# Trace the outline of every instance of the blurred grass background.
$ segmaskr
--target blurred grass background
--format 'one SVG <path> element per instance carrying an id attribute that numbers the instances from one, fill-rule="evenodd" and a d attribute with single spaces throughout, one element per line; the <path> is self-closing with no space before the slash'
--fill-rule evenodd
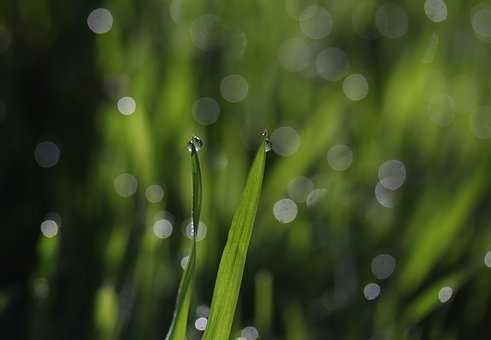
<path id="1" fill-rule="evenodd" d="M 1 225 L 0 316 L 2 339 L 163 339 L 172 315 L 183 259 L 191 245 L 183 230 L 189 222 L 191 198 L 190 161 L 184 144 L 195 133 L 206 142 L 202 154 L 204 185 L 202 222 L 207 226 L 205 237 L 198 244 L 198 265 L 188 339 L 198 339 L 202 333 L 195 326 L 197 318 L 206 317 L 218 264 L 233 212 L 237 206 L 261 128 L 269 128 L 274 150 L 269 152 L 264 186 L 234 325 L 234 338 L 258 339 L 486 339 L 491 333 L 491 287 L 490 172 L 491 107 L 489 102 L 491 61 L 491 3 L 487 1 L 364 1 L 262 0 L 258 1 L 120 0 L 105 1 L 7 0 L 0 3 L 0 59 Z M 273 207 L 281 199 L 285 205 L 274 213 Z"/>

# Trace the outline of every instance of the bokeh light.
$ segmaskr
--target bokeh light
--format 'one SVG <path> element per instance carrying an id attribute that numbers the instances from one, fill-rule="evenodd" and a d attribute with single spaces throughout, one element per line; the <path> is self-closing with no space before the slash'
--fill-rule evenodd
<path id="1" fill-rule="evenodd" d="M 388 38 L 392 39 L 401 38 L 407 33 L 408 29 L 408 17 L 406 11 L 400 6 L 392 2 L 386 2 L 377 9 L 375 16 L 375 23 L 377 28 L 381 35 Z"/>
<path id="2" fill-rule="evenodd" d="M 291 199 L 299 203 L 302 203 L 306 201 L 309 194 L 314 188 L 313 181 L 308 178 L 303 176 L 299 176 L 291 180 L 288 185 L 288 193 Z"/>
<path id="3" fill-rule="evenodd" d="M 270 139 L 272 143 L 272 147 L 274 152 L 279 155 L 284 156 L 290 156 L 297 152 L 300 146 L 300 137 L 296 130 L 291 127 L 285 126 L 277 129 L 272 133 Z"/>
<path id="4" fill-rule="evenodd" d="M 278 201 L 274 204 L 273 211 L 274 216 L 279 222 L 284 223 L 289 223 L 293 221 L 296 217 L 298 212 L 298 208 L 296 204 L 293 200 L 285 198 Z"/>
<path id="5" fill-rule="evenodd" d="M 38 165 L 43 168 L 50 168 L 56 165 L 59 161 L 61 152 L 58 146 L 54 142 L 50 141 L 43 141 L 38 144 L 35 149 L 34 153 L 35 159 Z"/>
<path id="6" fill-rule="evenodd" d="M 45 219 L 41 224 L 40 230 L 44 237 L 49 238 L 55 237 L 58 233 L 59 226 L 58 225 L 56 221 L 49 219 Z"/>
<path id="7" fill-rule="evenodd" d="M 481 106 L 476 112 L 472 114 L 471 119 L 471 129 L 474 135 L 479 139 L 487 139 L 491 138 L 491 106 Z"/>
<path id="8" fill-rule="evenodd" d="M 311 48 L 307 42 L 303 39 L 299 38 L 293 38 L 285 41 L 281 44 L 279 49 L 278 56 L 279 62 L 282 67 L 289 71 L 293 72 L 297 72 L 307 69 L 311 63 L 312 55 Z"/>
<path id="9" fill-rule="evenodd" d="M 345 52 L 339 48 L 335 47 L 330 47 L 325 49 L 318 53 L 315 62 L 316 70 L 320 77 L 330 81 L 336 81 L 341 79 L 346 74 L 348 66 L 348 60 L 347 56 Z"/>
<path id="10" fill-rule="evenodd" d="M 208 321 L 207 318 L 203 317 L 199 317 L 201 318 L 196 319 L 195 324 L 195 328 L 199 331 L 204 331 L 206 329 L 207 321 Z"/>
<path id="11" fill-rule="evenodd" d="M 491 5 L 485 3 L 481 3 L 474 8 L 471 15 L 471 21 L 472 27 L 474 31 L 478 37 L 487 41 L 491 38 Z"/>
<path id="12" fill-rule="evenodd" d="M 136 193 L 138 186 L 138 182 L 135 176 L 132 175 L 128 173 L 123 173 L 119 175 L 114 179 L 114 186 L 116 193 L 122 197 L 126 198 L 131 196 Z"/>
<path id="13" fill-rule="evenodd" d="M 220 107 L 217 101 L 212 98 L 208 97 L 202 97 L 195 101 L 192 108 L 193 118 L 200 124 L 206 126 L 210 125 L 216 122 L 219 116 L 220 112 Z"/>
<path id="14" fill-rule="evenodd" d="M 205 14 L 195 19 L 191 24 L 190 29 L 190 33 L 191 39 L 194 45 L 200 49 L 205 51 L 217 46 L 221 43 L 221 21 L 219 17 L 215 15 L 211 14 Z"/>
<path id="15" fill-rule="evenodd" d="M 484 263 L 486 267 L 491 268 L 491 251 L 489 251 L 485 254 L 484 259 Z"/>
<path id="16" fill-rule="evenodd" d="M 382 280 L 386 279 L 391 276 L 395 269 L 396 265 L 396 261 L 394 257 L 388 254 L 380 254 L 373 258 L 371 264 L 371 272 L 377 279 Z"/>
<path id="17" fill-rule="evenodd" d="M 438 125 L 445 127 L 450 125 L 453 121 L 455 117 L 455 102 L 453 98 L 447 94 L 434 94 L 429 97 L 427 107 L 428 112 L 430 116 L 431 121 Z"/>
<path id="18" fill-rule="evenodd" d="M 332 18 L 329 12 L 324 8 L 318 5 L 311 5 L 305 9 L 302 13 L 299 18 L 299 22 L 301 31 L 308 37 L 312 39 L 322 39 L 329 35 L 332 29 Z"/>
<path id="19" fill-rule="evenodd" d="M 430 20 L 437 23 L 442 22 L 446 20 L 448 15 L 446 3 L 442 0 L 426 0 L 424 4 L 424 9 L 425 13 Z"/>
<path id="20" fill-rule="evenodd" d="M 353 159 L 353 153 L 350 147 L 341 143 L 330 148 L 327 153 L 327 159 L 330 167 L 337 171 L 342 171 L 347 170 L 351 166 Z"/>
<path id="21" fill-rule="evenodd" d="M 117 101 L 117 105 L 118 111 L 122 114 L 127 116 L 131 115 L 135 112 L 136 108 L 136 101 L 131 97 L 126 96 L 121 98 Z"/>
<path id="22" fill-rule="evenodd" d="M 396 192 L 385 187 L 379 182 L 377 182 L 375 189 L 375 195 L 377 202 L 381 204 L 383 207 L 388 208 L 392 208 L 395 206 L 397 197 Z"/>
<path id="23" fill-rule="evenodd" d="M 87 18 L 87 24 L 91 31 L 97 34 L 101 34 L 109 32 L 111 30 L 113 23 L 113 17 L 111 13 L 108 9 L 104 8 L 97 8 L 90 13 Z"/>
<path id="24" fill-rule="evenodd" d="M 374 283 L 369 283 L 364 287 L 363 291 L 364 297 L 369 301 L 375 300 L 380 294 L 381 290 L 380 286 L 378 284 Z"/>
<path id="25" fill-rule="evenodd" d="M 196 308 L 196 315 L 199 317 L 205 317 L 207 318 L 209 316 L 210 310 L 209 306 L 205 305 L 198 305 Z"/>
<path id="26" fill-rule="evenodd" d="M 223 78 L 220 84 L 220 91 L 224 99 L 232 103 L 236 103 L 242 101 L 247 97 L 249 89 L 247 81 L 243 76 L 236 74 L 232 74 Z"/>
<path id="27" fill-rule="evenodd" d="M 155 236 L 159 238 L 164 239 L 169 237 L 172 235 L 173 229 L 172 223 L 169 220 L 165 219 L 159 219 L 153 224 L 152 229 Z"/>
<path id="28" fill-rule="evenodd" d="M 363 75 L 359 74 L 352 74 L 345 78 L 343 82 L 343 91 L 347 98 L 353 101 L 359 101 L 363 99 L 367 96 L 369 91 L 369 87 L 367 79 Z"/>
<path id="29" fill-rule="evenodd" d="M 453 289 L 450 287 L 446 286 L 446 287 L 441 288 L 438 294 L 438 298 L 441 303 L 445 303 L 449 301 L 451 298 L 453 294 Z"/>
<path id="30" fill-rule="evenodd" d="M 164 195 L 164 191 L 162 187 L 162 186 L 155 184 L 147 187 L 145 191 L 145 195 L 147 199 L 150 203 L 157 203 L 161 201 L 163 199 Z"/>
<path id="31" fill-rule="evenodd" d="M 241 330 L 241 337 L 242 337 L 248 340 L 256 340 L 259 336 L 259 334 L 258 329 L 252 326 L 247 326 Z"/>
<path id="32" fill-rule="evenodd" d="M 307 196 L 306 203 L 307 207 L 312 207 L 319 203 L 327 194 L 327 189 L 323 188 L 313 189 Z"/>
<path id="33" fill-rule="evenodd" d="M 378 170 L 378 177 L 381 184 L 386 188 L 391 190 L 395 190 L 401 187 L 405 181 L 406 177 L 406 169 L 404 163 L 398 160 L 389 160 L 381 164 Z"/>

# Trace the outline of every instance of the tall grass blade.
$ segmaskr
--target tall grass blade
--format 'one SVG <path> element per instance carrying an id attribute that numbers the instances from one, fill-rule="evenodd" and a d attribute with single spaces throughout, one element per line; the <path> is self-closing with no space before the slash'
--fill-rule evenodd
<path id="1" fill-rule="evenodd" d="M 261 192 L 265 162 L 265 142 L 260 146 L 252 166 L 249 173 L 239 206 L 234 215 L 229 232 L 227 242 L 221 258 L 214 290 L 209 318 L 203 340 L 228 340 L 230 335 L 233 320 L 238 298 L 247 252 L 251 237 L 258 204 Z"/>
<path id="2" fill-rule="evenodd" d="M 184 340 L 185 338 L 192 288 L 192 280 L 196 265 L 196 236 L 200 218 L 202 194 L 201 171 L 198 151 L 201 146 L 201 142 L 196 136 L 188 144 L 188 149 L 191 153 L 193 190 L 192 201 L 192 213 L 193 235 L 192 248 L 190 256 L 179 286 L 175 310 L 171 325 L 165 339 L 168 340 Z"/>

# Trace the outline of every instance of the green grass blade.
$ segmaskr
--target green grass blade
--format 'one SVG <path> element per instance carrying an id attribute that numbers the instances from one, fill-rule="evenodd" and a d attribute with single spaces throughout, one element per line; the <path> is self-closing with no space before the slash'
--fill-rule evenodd
<path id="1" fill-rule="evenodd" d="M 205 340 L 228 340 L 230 335 L 233 320 L 238 298 L 247 252 L 251 237 L 258 204 L 261 192 L 265 162 L 265 146 L 263 142 L 258 151 L 255 159 L 249 173 L 239 206 L 234 215 L 229 232 L 227 242 L 221 258 L 214 290 L 210 313 L 206 330 L 202 339 Z"/>
<path id="2" fill-rule="evenodd" d="M 192 288 L 192 280 L 196 265 L 196 236 L 200 218 L 202 193 L 201 172 L 200 163 L 198 153 L 199 147 L 193 143 L 193 139 L 188 143 L 188 147 L 191 153 L 192 167 L 193 197 L 192 195 L 192 211 L 193 235 L 192 248 L 188 263 L 186 267 L 179 286 L 175 310 L 171 325 L 165 339 L 168 340 L 184 340 L 186 332 Z"/>

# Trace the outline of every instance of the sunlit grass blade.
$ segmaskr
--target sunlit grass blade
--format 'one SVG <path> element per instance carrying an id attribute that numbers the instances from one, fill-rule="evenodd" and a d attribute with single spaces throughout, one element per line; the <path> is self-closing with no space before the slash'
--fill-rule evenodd
<path id="1" fill-rule="evenodd" d="M 193 137 L 188 144 L 188 149 L 191 153 L 192 167 L 192 181 L 193 185 L 192 208 L 193 239 L 191 253 L 179 286 L 176 304 L 173 319 L 165 340 L 184 340 L 185 338 L 190 303 L 192 288 L 192 280 L 196 265 L 196 236 L 200 218 L 202 193 L 201 172 L 198 151 L 202 145 L 201 140 L 197 137 Z"/>
<path id="2" fill-rule="evenodd" d="M 239 206 L 234 215 L 229 232 L 227 242 L 221 258 L 214 290 L 209 318 L 203 340 L 228 340 L 230 335 L 231 329 L 236 307 L 248 249 L 251 237 L 258 204 L 261 192 L 265 162 L 265 143 L 261 144 L 249 173 Z"/>

